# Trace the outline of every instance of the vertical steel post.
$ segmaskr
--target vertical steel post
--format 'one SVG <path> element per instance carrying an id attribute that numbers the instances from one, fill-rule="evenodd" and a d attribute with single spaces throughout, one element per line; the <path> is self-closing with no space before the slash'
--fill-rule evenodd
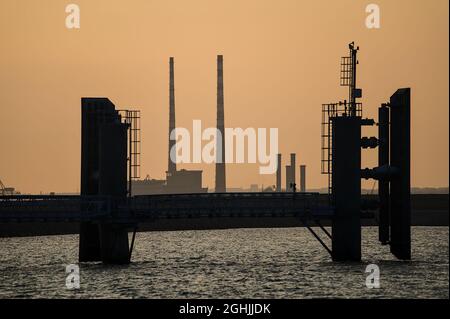
<path id="1" fill-rule="evenodd" d="M 378 184 L 378 192 L 380 204 L 379 209 L 379 241 L 383 244 L 387 244 L 390 239 L 390 218 L 389 179 L 379 179 Z M 378 152 L 378 166 L 381 167 L 389 164 L 389 146 L 390 142 L 389 125 L 389 108 L 383 105 L 379 108 L 378 117 L 379 117 L 378 130 L 379 147 Z"/>
<path id="2" fill-rule="evenodd" d="M 391 251 L 397 258 L 407 260 L 411 259 L 411 234 L 410 179 L 410 88 L 398 89 L 395 94 L 391 96 L 390 102 L 391 120 L 391 133 L 390 156 L 391 166 L 398 172 L 391 177 L 390 192 L 391 222 Z"/>
<path id="3" fill-rule="evenodd" d="M 332 226 L 332 252 L 334 261 L 361 261 L 361 225 L 360 216 L 361 194 L 361 151 L 360 147 L 361 133 L 361 122 L 360 117 L 339 116 L 331 119 L 333 127 L 332 148 L 333 148 L 332 167 L 333 176 L 332 181 L 332 193 L 335 212 L 333 217 Z"/>

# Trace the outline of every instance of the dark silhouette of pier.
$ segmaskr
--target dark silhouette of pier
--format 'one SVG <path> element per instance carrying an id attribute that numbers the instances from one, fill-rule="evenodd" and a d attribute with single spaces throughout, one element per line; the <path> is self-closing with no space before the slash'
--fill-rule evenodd
<path id="1" fill-rule="evenodd" d="M 322 108 L 322 172 L 329 175 L 329 195 L 326 202 L 320 201 L 318 193 L 296 192 L 295 182 L 290 192 L 226 193 L 225 163 L 221 163 L 216 170 L 216 193 L 170 194 L 132 196 L 131 182 L 137 175 L 139 148 L 138 111 L 116 109 L 113 103 L 107 98 L 82 98 L 81 196 L 0 196 L 0 222 L 4 223 L 21 221 L 38 222 L 80 222 L 79 262 L 100 261 L 106 263 L 125 264 L 130 262 L 136 231 L 140 223 L 166 218 L 276 217 L 297 217 L 329 253 L 334 261 L 361 261 L 361 220 L 363 207 L 371 206 L 361 200 L 361 178 L 372 178 L 380 181 L 379 199 L 375 204 L 379 211 L 379 239 L 381 243 L 390 245 L 392 253 L 399 259 L 411 259 L 410 158 L 410 89 L 399 89 L 391 97 L 389 102 L 380 106 L 378 119 L 379 137 L 361 137 L 361 127 L 375 125 L 375 120 L 362 118 L 362 104 L 356 101 L 362 97 L 362 90 L 356 87 L 357 47 L 350 43 L 350 56 L 342 58 L 341 85 L 349 87 L 349 99 L 338 103 L 324 104 Z M 379 148 L 379 167 L 361 169 L 361 149 Z M 218 57 L 218 129 L 223 130 L 223 95 L 222 56 Z M 320 224 L 323 219 L 331 220 L 331 233 Z M 295 155 L 290 172 L 291 179 L 295 177 Z M 169 163 L 169 173 L 176 173 L 176 166 Z M 170 95 L 170 110 L 174 109 L 173 94 Z M 171 83 L 173 83 L 173 63 L 171 59 Z M 130 243 L 128 237 L 128 231 L 134 232 Z M 322 234 L 310 227 L 316 225 Z M 173 127 L 175 119 L 171 117 L 170 122 Z M 325 243 L 331 240 L 331 247 Z M 169 89 L 173 93 L 173 84 Z"/>

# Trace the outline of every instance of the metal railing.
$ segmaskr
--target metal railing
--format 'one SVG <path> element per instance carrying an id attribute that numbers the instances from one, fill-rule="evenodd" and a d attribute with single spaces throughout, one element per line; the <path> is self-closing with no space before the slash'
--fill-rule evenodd
<path id="1" fill-rule="evenodd" d="M 13 195 L 11 196 L 0 196 L 0 221 L 16 220 L 21 221 L 46 220 L 60 221 L 73 220 L 91 220 L 111 216 L 112 206 L 111 198 L 106 196 L 85 196 L 49 195 Z"/>
<path id="2" fill-rule="evenodd" d="M 144 195 L 134 196 L 128 200 L 99 196 L 20 195 L 0 197 L 0 222 L 53 221 L 87 221 L 114 220 L 118 221 L 149 220 L 157 218 L 247 217 L 290 217 L 313 218 L 330 217 L 333 213 L 332 209 L 320 200 L 319 193 L 268 192 L 252 193 L 208 193 Z"/>
<path id="3" fill-rule="evenodd" d="M 322 105 L 321 138 L 321 173 L 328 175 L 328 193 L 331 194 L 332 178 L 332 169 L 333 147 L 332 143 L 333 133 L 332 118 L 343 116 L 349 116 L 352 106 L 346 101 L 342 102 L 325 104 Z M 362 103 L 355 103 L 354 108 L 357 116 L 362 118 Z"/>

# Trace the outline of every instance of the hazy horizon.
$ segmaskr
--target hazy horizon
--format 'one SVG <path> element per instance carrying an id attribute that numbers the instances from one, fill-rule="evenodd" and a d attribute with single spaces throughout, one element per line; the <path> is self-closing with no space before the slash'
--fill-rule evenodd
<path id="1" fill-rule="evenodd" d="M 357 85 L 363 89 L 363 116 L 377 119 L 377 107 L 386 101 L 400 87 L 412 87 L 411 123 L 411 187 L 448 187 L 449 139 L 449 83 L 448 0 L 423 0 L 375 1 L 381 8 L 381 29 L 366 29 L 365 22 L 367 1 L 354 0 L 332 1 L 263 0 L 231 1 L 105 1 L 74 0 L 81 10 L 81 28 L 77 30 L 65 28 L 65 1 L 56 0 L 30 1 L 3 0 L 0 4 L 1 65 L 0 178 L 4 184 L 25 193 L 54 192 L 76 192 L 80 186 L 81 96 L 107 97 L 119 108 L 141 109 L 142 132 L 141 177 L 164 178 L 167 167 L 169 92 L 169 56 L 175 57 L 176 125 L 191 129 L 193 120 L 200 119 L 205 127 L 216 126 L 216 55 L 224 55 L 225 127 L 279 128 L 279 144 L 283 159 L 283 186 L 289 153 L 297 153 L 297 165 L 307 164 L 307 188 L 326 187 L 327 177 L 320 174 L 320 136 L 321 104 L 347 99 L 347 88 L 339 86 L 340 57 L 348 55 L 348 43 L 354 41 L 360 47 Z M 258 164 L 227 164 L 227 188 L 247 187 L 251 184 L 275 185 L 275 175 L 259 175 Z M 214 164 L 184 164 L 180 168 L 203 170 L 203 187 L 214 188 Z M 377 166 L 377 150 L 365 150 L 362 167 Z M 377 127 L 362 130 L 365 136 L 377 136 Z M 362 188 L 371 189 L 374 181 L 363 181 Z"/>

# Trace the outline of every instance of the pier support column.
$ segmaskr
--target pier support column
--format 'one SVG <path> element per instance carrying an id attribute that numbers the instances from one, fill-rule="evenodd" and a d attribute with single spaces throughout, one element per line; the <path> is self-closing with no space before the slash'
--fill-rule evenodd
<path id="1" fill-rule="evenodd" d="M 79 247 L 79 262 L 84 262 L 101 261 L 100 243 L 99 234 L 99 228 L 98 224 L 88 222 L 84 222 L 80 224 Z"/>
<path id="2" fill-rule="evenodd" d="M 335 212 L 332 223 L 332 255 L 334 261 L 361 261 L 361 223 L 360 218 L 361 184 L 360 176 L 361 162 L 361 122 L 360 117 L 341 116 L 332 118 L 333 137 L 332 140 L 333 153 L 332 172 L 332 196 Z"/>
<path id="3" fill-rule="evenodd" d="M 115 105 L 109 100 L 105 98 L 81 98 L 81 187 L 80 192 L 81 196 L 94 196 L 99 195 L 99 158 L 100 140 L 99 136 L 100 132 L 100 127 L 104 124 L 110 122 L 116 122 L 120 120 L 119 114 L 115 111 Z M 87 222 L 80 222 L 79 249 L 79 262 L 101 261 L 101 254 L 99 232 L 99 227 L 97 223 Z M 88 209 L 82 203 L 81 209 L 84 211 Z"/>
<path id="4" fill-rule="evenodd" d="M 128 233 L 126 225 L 110 223 L 103 223 L 99 225 L 100 231 L 101 253 L 101 258 L 104 264 L 126 264 L 130 263 L 130 253 L 128 239 Z"/>
<path id="5" fill-rule="evenodd" d="M 129 125 L 124 123 L 119 113 L 108 99 L 102 98 L 82 98 L 82 123 L 81 196 L 101 196 L 102 200 L 108 199 L 106 215 L 100 224 L 84 222 L 80 225 L 79 262 L 100 261 L 107 263 L 113 263 L 122 264 L 130 262 L 128 242 L 128 225 L 120 224 L 118 220 L 120 214 L 124 214 L 126 219 L 128 212 L 126 208 L 127 184 L 127 141 Z M 89 216 L 90 211 L 82 201 L 81 210 Z"/>
<path id="6" fill-rule="evenodd" d="M 391 165 L 399 172 L 392 177 L 390 187 L 390 206 L 391 210 L 390 219 L 391 224 L 390 241 L 391 251 L 398 259 L 407 260 L 411 260 L 411 219 L 410 176 L 410 88 L 398 89 L 395 94 L 391 96 L 390 102 L 391 120 L 391 132 L 390 159 Z"/>
<path id="7" fill-rule="evenodd" d="M 384 245 L 389 243 L 390 239 L 390 190 L 389 179 L 378 179 L 378 189 L 380 205 L 379 208 L 379 241 Z M 378 167 L 388 166 L 390 164 L 389 155 L 390 135 L 389 124 L 390 119 L 389 108 L 384 105 L 379 108 L 378 140 L 379 139 Z"/>

